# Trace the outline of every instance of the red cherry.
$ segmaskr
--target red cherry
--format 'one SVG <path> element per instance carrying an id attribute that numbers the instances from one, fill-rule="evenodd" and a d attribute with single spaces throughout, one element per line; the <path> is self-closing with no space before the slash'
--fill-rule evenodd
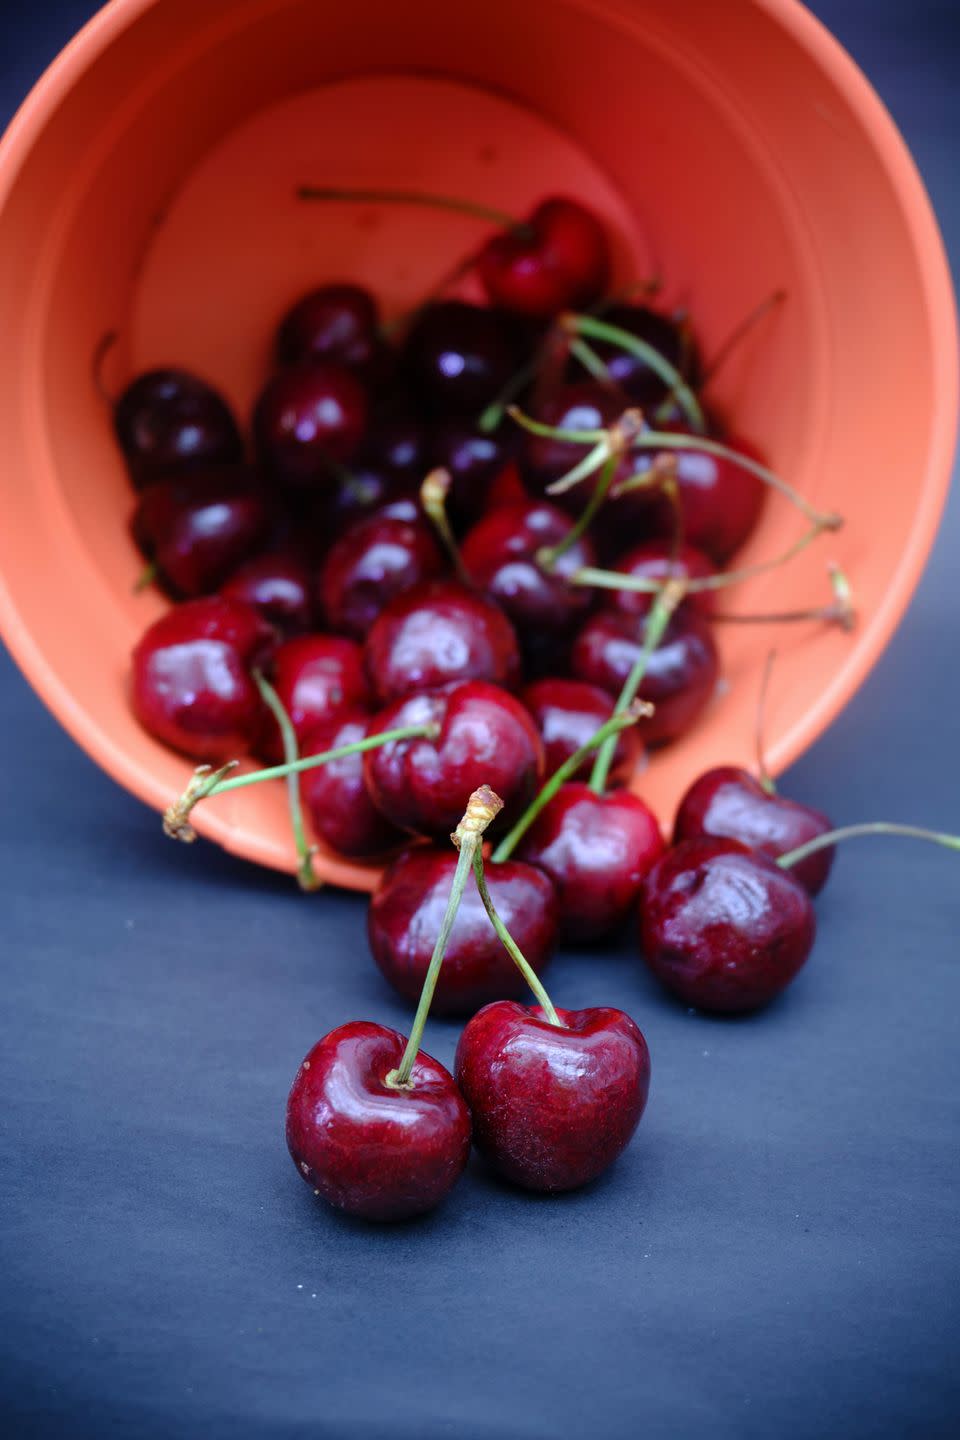
<path id="1" fill-rule="evenodd" d="M 136 717 L 150 734 L 184 754 L 209 763 L 221 763 L 247 752 L 264 722 L 264 709 L 250 670 L 267 663 L 275 640 L 274 632 L 252 607 L 216 596 L 186 602 L 162 616 L 147 629 L 132 653 L 131 703 Z"/>
<path id="2" fill-rule="evenodd" d="M 276 345 L 277 359 L 281 366 L 302 366 L 314 363 L 334 363 L 355 372 L 366 381 L 376 378 L 383 365 L 386 346 L 379 329 L 379 314 L 376 300 L 370 292 L 355 284 L 326 284 L 305 295 L 287 312 L 278 329 Z"/>
<path id="3" fill-rule="evenodd" d="M 353 1022 L 335 1029 L 314 1045 L 299 1068 L 287 1101 L 286 1142 L 299 1173 L 311 1188 L 336 1208 L 371 1221 L 403 1220 L 433 1209 L 448 1193 L 464 1169 L 470 1152 L 470 1114 L 448 1070 L 421 1050 L 414 1063 L 409 1088 L 390 1085 L 386 1077 L 399 1066 L 405 1042 L 399 1032 L 371 1022 Z"/>
<path id="4" fill-rule="evenodd" d="M 370 697 L 363 664 L 362 650 L 353 640 L 330 635 L 304 635 L 288 640 L 277 649 L 274 659 L 272 684 L 289 717 L 299 741 L 303 741 L 310 729 L 332 718 L 349 707 L 366 705 Z M 259 750 L 270 763 L 279 763 L 284 757 L 279 729 L 271 716 L 265 727 Z"/>
<path id="5" fill-rule="evenodd" d="M 366 661 L 371 683 L 383 702 L 457 680 L 478 679 L 512 687 L 520 678 L 520 661 L 516 637 L 508 619 L 492 601 L 454 581 L 434 581 L 398 595 L 382 612 L 370 630 L 366 644 Z M 475 784 L 488 783 L 500 792 L 492 778 L 480 776 Z"/>
<path id="6" fill-rule="evenodd" d="M 114 413 L 114 430 L 137 489 L 160 478 L 210 465 L 238 463 L 243 457 L 243 444 L 235 419 L 223 398 L 208 383 L 182 370 L 162 369 L 143 373 L 130 384 L 117 401 Z"/>
<path id="7" fill-rule="evenodd" d="M 623 924 L 636 903 L 645 877 L 665 848 L 657 818 L 640 798 L 624 790 L 598 795 L 582 782 L 563 785 L 554 798 L 548 803 L 522 841 L 518 853 L 522 859 L 546 872 L 557 888 L 562 938 L 572 941 L 592 941 L 608 936 Z"/>
<path id="8" fill-rule="evenodd" d="M 389 983 L 403 996 L 414 1003 L 420 995 L 453 880 L 458 858 L 450 847 L 417 846 L 404 851 L 387 870 L 373 896 L 368 913 L 368 933 L 374 960 Z M 471 883 L 464 894 L 444 956 L 431 1010 L 433 1014 L 469 1015 L 493 999 L 523 995 L 526 982 L 493 930 L 476 888 Z M 555 948 L 557 929 L 557 904 L 552 884 L 541 871 L 512 860 L 499 865 L 488 861 L 484 867 L 488 888 L 501 919 L 535 972 L 541 974 Z"/>
<path id="9" fill-rule="evenodd" d="M 444 417 L 455 415 L 475 416 L 499 394 L 516 370 L 518 359 L 512 339 L 503 319 L 495 310 L 456 300 L 443 300 L 426 305 L 415 320 L 404 348 L 404 366 L 412 385 L 423 405 L 434 414 Z"/>
<path id="10" fill-rule="evenodd" d="M 709 770 L 695 780 L 681 800 L 677 813 L 674 832 L 674 842 L 703 837 L 724 837 L 736 840 L 774 860 L 833 828 L 830 820 L 821 812 L 780 795 L 768 793 L 753 775 L 738 767 L 724 766 Z M 791 867 L 790 873 L 812 895 L 819 894 L 829 876 L 835 853 L 832 847 L 820 850 Z"/>
<path id="11" fill-rule="evenodd" d="M 688 1005 L 720 1013 L 752 1010 L 768 1003 L 788 985 L 805 962 L 813 946 L 816 926 L 813 907 L 807 891 L 792 875 L 761 854 L 731 839 L 707 838 L 685 840 L 667 852 L 646 878 L 641 907 L 641 947 L 647 966 L 670 991 Z"/>
<path id="12" fill-rule="evenodd" d="M 671 578 L 689 580 L 706 578 L 718 574 L 717 568 L 705 554 L 688 544 L 682 544 L 674 555 L 672 542 L 668 539 L 652 539 L 632 548 L 619 558 L 614 568 L 626 576 L 661 582 Z M 628 615 L 646 616 L 654 600 L 654 594 L 627 590 L 615 591 L 603 591 L 603 605 Z M 690 593 L 683 603 L 696 609 L 708 618 L 715 609 L 715 590 L 701 590 Z"/>
<path id="13" fill-rule="evenodd" d="M 452 419 L 437 426 L 430 436 L 431 467 L 442 467 L 450 472 L 452 484 L 449 503 L 451 518 L 455 525 L 470 523 L 480 518 L 490 500 L 493 483 L 502 472 L 516 451 L 519 441 L 515 431 L 504 426 L 494 433 L 489 435 L 476 430 L 470 421 Z"/>
<path id="14" fill-rule="evenodd" d="M 405 838 L 373 805 L 364 782 L 362 754 L 352 754 L 303 772 L 301 779 L 301 793 L 315 834 L 334 850 L 343 855 L 363 859 L 377 856 L 397 846 Z M 368 736 L 373 717 L 363 709 L 353 707 L 309 728 L 305 734 L 300 749 L 303 756 L 318 754 L 355 743 Z"/>
<path id="15" fill-rule="evenodd" d="M 431 466 L 429 458 L 431 438 L 422 422 L 410 409 L 407 402 L 384 413 L 382 405 L 365 437 L 357 463 L 361 469 L 365 465 L 376 470 L 383 470 L 399 480 L 404 479 L 412 489 L 418 486 Z"/>
<path id="16" fill-rule="evenodd" d="M 584 381 L 557 387 L 536 407 L 536 418 L 549 426 L 566 430 L 597 431 L 610 428 L 624 410 L 623 398 L 613 388 L 594 381 Z M 552 438 L 524 433 L 519 456 L 520 467 L 525 483 L 534 495 L 544 495 L 548 486 L 561 478 L 586 456 L 591 446 Z M 592 478 L 557 498 L 557 502 L 577 515 L 584 508 L 595 480 Z"/>
<path id="17" fill-rule="evenodd" d="M 475 1144 L 490 1164 L 507 1179 L 530 1190 L 556 1192 L 584 1185 L 610 1166 L 627 1146 L 645 1109 L 650 1081 L 650 1056 L 644 1037 L 634 1021 L 619 1009 L 558 1010 L 561 1027 L 548 1023 L 540 1009 L 503 1000 L 485 1007 L 466 1025 L 457 1048 L 455 1067 L 456 1080 L 473 1114 Z"/>
<path id="18" fill-rule="evenodd" d="M 240 466 L 210 468 L 183 478 L 155 482 L 141 492 L 131 523 L 132 534 L 143 554 L 155 564 L 158 577 L 174 596 L 190 598 L 214 592 L 267 537 L 270 517 L 264 498 L 252 486 L 250 473 Z"/>
<path id="19" fill-rule="evenodd" d="M 533 795 L 543 768 L 542 745 L 529 714 L 511 694 L 483 681 L 463 681 L 397 700 L 376 716 L 371 734 L 406 725 L 435 724 L 440 731 L 435 739 L 420 738 L 391 742 L 366 754 L 363 765 L 366 784 L 376 806 L 394 824 L 415 833 L 445 837 L 457 826 L 473 791 L 488 784 L 505 802 L 504 820 L 515 818 Z"/>
<path id="20" fill-rule="evenodd" d="M 679 320 L 643 305 L 617 304 L 603 311 L 603 321 L 648 343 L 661 355 L 694 387 L 700 382 L 700 366 L 696 345 L 687 319 Z M 666 396 L 668 388 L 658 374 L 642 359 L 607 341 L 592 340 L 591 345 L 604 362 L 612 380 L 631 404 L 652 408 Z"/>
<path id="21" fill-rule="evenodd" d="M 565 310 L 582 308 L 593 303 L 603 295 L 610 273 L 610 251 L 605 231 L 595 216 L 576 201 L 557 196 L 539 203 L 525 225 L 493 236 L 480 251 L 476 271 L 491 301 L 507 310 L 534 317 L 549 318 Z"/>
<path id="22" fill-rule="evenodd" d="M 306 566 L 293 551 L 277 550 L 251 559 L 237 569 L 221 588 L 221 594 L 230 599 L 242 601 L 252 606 L 281 632 L 289 635 L 309 630 L 313 621 L 310 577 Z"/>
<path id="23" fill-rule="evenodd" d="M 758 477 L 725 456 L 717 456 L 698 449 L 670 450 L 676 464 L 676 476 L 682 513 L 684 540 L 722 565 L 739 549 L 753 531 L 763 506 L 766 487 Z M 666 500 L 654 502 L 649 522 L 660 535 L 672 537 L 676 523 L 673 508 Z M 632 456 L 631 471 L 635 474 L 645 474 L 659 451 L 645 450 Z M 759 454 L 743 440 L 724 437 L 724 444 L 759 462 Z M 693 435 L 688 426 L 678 423 L 672 426 L 673 431 Z"/>
<path id="24" fill-rule="evenodd" d="M 367 398 L 363 386 L 349 370 L 331 363 L 290 368 L 279 373 L 267 384 L 256 406 L 253 423 L 258 453 L 267 469 L 280 480 L 294 486 L 330 485 L 332 471 L 352 458 L 364 434 L 367 420 Z"/>
<path id="25" fill-rule="evenodd" d="M 545 745 L 545 774 L 551 775 L 593 736 L 612 714 L 614 701 L 606 691 L 584 682 L 562 678 L 548 677 L 527 686 L 520 696 L 533 718 Z M 635 726 L 620 732 L 609 779 L 612 784 L 624 783 L 640 763 L 643 747 Z M 593 762 L 590 758 L 577 773 L 578 777 L 588 776 Z"/>
<path id="26" fill-rule="evenodd" d="M 409 501 L 409 509 L 389 506 L 358 521 L 333 545 L 321 567 L 318 580 L 318 598 L 329 628 L 360 638 L 365 637 L 379 614 L 392 599 L 444 571 L 444 559 L 425 520 L 414 503 Z"/>

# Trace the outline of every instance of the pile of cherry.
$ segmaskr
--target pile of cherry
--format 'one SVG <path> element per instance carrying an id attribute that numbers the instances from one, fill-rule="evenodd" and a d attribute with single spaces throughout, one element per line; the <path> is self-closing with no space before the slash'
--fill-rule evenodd
<path id="1" fill-rule="evenodd" d="M 369 905 L 370 950 L 387 981 L 419 1006 L 409 1039 L 373 1023 L 346 1025 L 318 1042 L 299 1070 L 288 1104 L 288 1145 L 305 1179 L 334 1205 L 373 1219 L 411 1215 L 435 1205 L 462 1172 L 472 1138 L 502 1175 L 537 1190 L 569 1189 L 598 1175 L 627 1144 L 645 1106 L 650 1060 L 639 1028 L 619 1010 L 556 1011 L 538 979 L 558 943 L 605 940 L 638 912 L 641 953 L 652 971 L 683 1003 L 718 1012 L 763 1006 L 796 976 L 815 940 L 812 901 L 831 868 L 829 821 L 743 771 L 721 767 L 696 780 L 681 804 L 670 849 L 651 810 L 624 785 L 637 770 L 643 745 L 665 745 L 697 721 L 716 688 L 715 595 L 744 572 L 722 570 L 752 530 L 770 484 L 795 501 L 810 527 L 785 558 L 839 521 L 816 512 L 706 415 L 697 393 L 704 371 L 688 320 L 609 295 L 609 246 L 599 221 L 573 200 L 551 199 L 499 232 L 459 267 L 478 276 L 489 303 L 429 299 L 391 336 L 369 292 L 341 282 L 308 293 L 280 322 L 275 368 L 254 408 L 251 456 L 226 402 L 205 382 L 181 370 L 150 371 L 132 382 L 115 404 L 115 429 L 138 494 L 132 527 L 152 580 L 179 603 L 148 629 L 133 652 L 131 703 L 148 732 L 203 765 L 164 821 L 169 834 L 191 840 L 191 808 L 232 788 L 285 776 L 304 889 L 316 884 L 302 807 L 318 840 L 347 857 L 390 859 Z M 428 1009 L 468 1017 L 453 1076 L 418 1049 Z M 267 762 L 265 771 L 231 773 L 246 754 Z M 517 1004 L 529 985 L 539 1005 Z"/>

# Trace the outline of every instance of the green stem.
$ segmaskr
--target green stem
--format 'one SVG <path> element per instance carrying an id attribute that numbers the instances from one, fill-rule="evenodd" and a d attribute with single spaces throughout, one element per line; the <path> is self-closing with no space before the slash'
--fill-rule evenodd
<path id="1" fill-rule="evenodd" d="M 872 822 L 841 827 L 818 836 L 779 857 L 776 862 L 781 868 L 788 869 L 815 853 L 846 839 L 877 835 L 891 835 L 927 841 L 960 852 L 960 837 L 909 825 L 884 822 Z"/>
<path id="2" fill-rule="evenodd" d="M 404 189 L 332 187 L 301 185 L 296 190 L 297 199 L 319 203 L 334 201 L 362 204 L 395 204 L 419 206 L 456 212 L 489 222 L 515 232 L 520 231 L 531 234 L 532 230 L 528 223 L 495 207 L 455 197 Z"/>
<path id="3" fill-rule="evenodd" d="M 538 421 L 515 406 L 510 406 L 507 412 L 513 420 L 530 433 L 539 437 L 560 440 L 572 444 L 591 445 L 608 444 L 608 431 L 604 429 L 588 430 L 578 430 L 566 429 Z"/>
<path id="4" fill-rule="evenodd" d="M 683 582 L 670 579 L 658 594 L 646 619 L 642 649 L 625 681 L 616 703 L 614 717 L 627 711 L 634 700 L 644 677 L 650 656 L 660 643 L 674 611 L 686 592 Z M 604 793 L 616 747 L 615 737 L 605 740 L 598 750 L 589 782 L 590 787 L 598 796 Z"/>
<path id="5" fill-rule="evenodd" d="M 481 846 L 477 847 L 473 856 L 473 867 L 477 888 L 488 916 L 499 939 L 517 966 L 551 1024 L 561 1027 L 562 1023 L 550 998 L 538 977 L 513 939 L 495 908 L 487 887 Z"/>
<path id="6" fill-rule="evenodd" d="M 770 681 L 777 654 L 776 650 L 771 650 L 767 655 L 763 669 L 755 717 L 754 740 L 755 753 L 759 783 L 766 794 L 772 796 L 777 793 L 775 783 L 767 768 L 764 743 L 766 704 Z"/>
<path id="7" fill-rule="evenodd" d="M 461 583 L 472 589 L 473 581 L 464 564 L 447 514 L 446 505 L 452 481 L 451 473 L 441 466 L 429 472 L 420 487 L 420 499 L 423 510 L 433 525 Z"/>
<path id="8" fill-rule="evenodd" d="M 700 432 L 706 431 L 706 419 L 694 392 L 679 371 L 652 345 L 622 328 L 588 315 L 570 315 L 566 322 L 575 334 L 611 344 L 643 361 L 673 391 L 692 426 Z"/>
<path id="9" fill-rule="evenodd" d="M 830 604 L 805 610 L 759 613 L 713 613 L 710 618 L 715 623 L 770 624 L 813 622 L 820 622 L 839 625 L 843 630 L 850 631 L 854 628 L 855 618 L 850 610 L 837 604 Z"/>
<path id="10" fill-rule="evenodd" d="M 543 547 L 536 555 L 537 562 L 545 569 L 552 570 L 560 558 L 585 534 L 598 511 L 606 499 L 616 473 L 619 457 L 612 454 L 607 460 L 589 501 L 582 511 L 576 522 L 560 542 L 551 547 Z"/>
<path id="11" fill-rule="evenodd" d="M 305 831 L 298 776 L 290 772 L 286 778 L 289 812 L 298 860 L 297 875 L 300 888 L 307 892 L 316 891 L 322 883 L 314 870 L 312 860 L 317 848 L 308 843 Z M 281 733 L 285 762 L 289 765 L 297 762 L 300 757 L 297 737 L 287 711 L 274 688 L 258 670 L 253 670 L 253 677 L 264 702 L 274 717 Z"/>
<path id="12" fill-rule="evenodd" d="M 151 560 L 142 569 L 133 585 L 133 593 L 138 594 L 150 587 L 157 579 L 159 572 L 157 560 Z"/>
<path id="13" fill-rule="evenodd" d="M 582 337 L 576 336 L 570 341 L 569 352 L 594 379 L 608 385 L 614 383 L 609 368 L 598 353 Z"/>
<path id="14" fill-rule="evenodd" d="M 762 301 L 737 324 L 720 346 L 704 373 L 702 379 L 702 387 L 713 379 L 732 353 L 751 329 L 771 310 L 786 300 L 788 292 L 779 288 Z"/>

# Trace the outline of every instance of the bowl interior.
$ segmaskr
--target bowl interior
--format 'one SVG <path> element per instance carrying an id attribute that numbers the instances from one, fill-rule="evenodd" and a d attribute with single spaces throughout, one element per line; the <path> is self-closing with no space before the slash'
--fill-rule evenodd
<path id="1" fill-rule="evenodd" d="M 666 821 L 684 785 L 711 762 L 749 763 L 760 669 L 772 645 L 781 652 L 767 716 L 769 763 L 777 772 L 811 742 L 862 680 L 907 602 L 934 532 L 948 473 L 956 372 L 949 286 L 923 192 L 890 122 L 842 52 L 793 1 L 720 7 L 710 3 L 501 3 L 357 0 L 348 8 L 301 0 L 207 0 L 201 21 L 187 0 L 114 0 L 59 59 L 11 127 L 0 163 L 0 316 L 6 338 L 0 418 L 6 453 L 0 557 L 3 626 L 15 655 L 62 722 L 112 775 L 158 809 L 182 788 L 190 766 L 142 733 L 126 707 L 125 674 L 130 647 L 164 602 L 130 590 L 140 563 L 125 532 L 131 496 L 91 374 L 91 357 L 105 330 L 119 334 L 105 371 L 113 386 L 152 364 L 183 364 L 217 383 L 245 417 L 267 373 L 272 326 L 295 295 L 329 276 L 370 283 L 390 316 L 409 308 L 485 230 L 467 218 L 391 207 L 302 205 L 293 194 L 298 183 L 409 187 L 465 195 L 521 214 L 546 193 L 574 193 L 602 214 L 614 237 L 618 281 L 658 274 L 665 302 L 688 305 L 708 358 L 733 325 L 775 288 L 788 299 L 757 328 L 718 378 L 709 399 L 815 504 L 844 513 L 848 523 L 785 569 L 754 580 L 730 596 L 731 610 L 791 610 L 828 599 L 826 561 L 839 561 L 851 577 L 862 619 L 855 636 L 815 626 L 720 627 L 724 683 L 706 717 L 684 740 L 655 757 L 636 783 Z M 206 835 L 261 864 L 294 868 L 281 787 L 258 787 L 228 796 L 197 817 Z M 773 495 L 741 562 L 772 556 L 802 532 L 803 518 Z M 369 885 L 373 872 L 325 855 L 324 873 L 338 883 Z"/>

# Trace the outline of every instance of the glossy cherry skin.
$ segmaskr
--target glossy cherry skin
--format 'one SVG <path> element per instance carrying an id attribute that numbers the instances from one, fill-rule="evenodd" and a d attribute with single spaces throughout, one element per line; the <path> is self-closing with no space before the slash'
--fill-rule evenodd
<path id="1" fill-rule="evenodd" d="M 363 664 L 362 650 L 354 641 L 340 636 L 311 634 L 292 638 L 278 647 L 274 658 L 272 684 L 290 719 L 298 740 L 303 740 L 310 729 L 325 722 L 349 707 L 366 705 L 370 697 Z M 274 718 L 269 717 L 260 746 L 261 753 L 273 763 L 278 763 L 284 758 L 280 733 Z"/>
<path id="2" fill-rule="evenodd" d="M 348 463 L 358 448 L 367 424 L 368 404 L 364 387 L 350 370 L 335 364 L 317 364 L 289 368 L 278 373 L 267 385 L 257 402 L 253 422 L 257 451 L 265 467 L 281 481 L 298 488 L 328 485 L 334 467 Z"/>
<path id="3" fill-rule="evenodd" d="M 581 204 L 563 197 L 552 197 L 539 203 L 524 226 L 501 232 L 490 239 L 480 252 L 476 271 L 492 303 L 529 317 L 549 318 L 567 309 L 575 310 L 591 304 L 603 294 L 610 274 L 610 252 L 606 234 L 599 220 Z"/>
<path id="4" fill-rule="evenodd" d="M 709 770 L 694 781 L 680 802 L 674 828 L 674 842 L 701 837 L 724 837 L 736 840 L 774 860 L 833 828 L 832 821 L 821 812 L 775 793 L 770 795 L 752 774 L 740 767 L 722 766 Z M 834 858 L 834 849 L 830 847 L 816 852 L 790 868 L 790 874 L 802 884 L 811 895 L 819 894 L 828 879 Z"/>
<path id="5" fill-rule="evenodd" d="M 134 538 L 143 554 L 155 564 L 160 579 L 173 596 L 191 598 L 215 591 L 250 554 L 263 545 L 269 533 L 270 513 L 264 497 L 253 488 L 249 474 L 242 466 L 210 468 L 189 477 L 156 482 L 142 490 L 130 525 Z"/>
<path id="6" fill-rule="evenodd" d="M 545 424 L 564 430 L 599 431 L 612 425 L 625 409 L 623 398 L 614 390 L 595 381 L 582 381 L 557 387 L 536 408 L 536 418 Z M 531 492 L 543 496 L 548 486 L 562 477 L 587 455 L 591 446 L 525 433 L 519 456 L 521 472 Z M 564 508 L 579 513 L 586 503 L 595 480 L 591 478 L 556 499 Z"/>
<path id="7" fill-rule="evenodd" d="M 590 590 L 569 584 L 569 577 L 582 566 L 595 564 L 596 556 L 588 537 L 580 537 L 549 570 L 536 561 L 539 550 L 562 543 L 572 528 L 572 521 L 563 511 L 545 502 L 523 501 L 493 509 L 468 532 L 461 546 L 461 557 L 471 579 L 503 609 L 513 623 L 526 657 L 535 660 L 556 655 L 592 605 Z"/>
<path id="8" fill-rule="evenodd" d="M 371 734 L 407 725 L 434 724 L 440 728 L 437 736 L 394 741 L 365 754 L 364 777 L 375 806 L 394 824 L 415 833 L 446 838 L 460 821 L 472 792 L 482 784 L 489 785 L 504 802 L 505 809 L 498 825 L 517 817 L 535 791 L 543 770 L 543 752 L 539 736 L 527 711 L 510 693 L 482 681 L 465 681 L 395 701 L 375 717 Z"/>
<path id="9" fill-rule="evenodd" d="M 388 1027 L 364 1021 L 341 1025 L 313 1046 L 299 1068 L 287 1101 L 286 1134 L 288 1148 L 300 1175 L 313 1190 L 338 1210 L 371 1221 L 399 1221 L 430 1211 L 443 1200 L 464 1170 L 470 1151 L 471 1125 L 469 1112 L 449 1071 L 421 1050 L 413 1066 L 410 1088 L 401 1089 L 387 1082 L 387 1076 L 400 1065 L 406 1038 Z"/>
<path id="10" fill-rule="evenodd" d="M 475 416 L 497 396 L 516 369 L 517 361 L 509 333 L 497 311 L 458 300 L 444 300 L 428 304 L 416 318 L 404 347 L 403 357 L 406 373 L 421 403 L 434 414 L 444 417 L 455 415 Z"/>
<path id="11" fill-rule="evenodd" d="M 624 923 L 637 901 L 645 877 L 665 848 L 657 818 L 640 798 L 627 791 L 611 791 L 599 797 L 583 782 L 572 782 L 562 786 L 527 833 L 517 853 L 521 858 L 543 870 L 552 879 L 558 895 L 561 931 L 564 941 L 593 941 L 608 937 Z"/>
<path id="12" fill-rule="evenodd" d="M 252 606 L 284 635 L 294 635 L 310 629 L 313 622 L 312 585 L 308 568 L 293 550 L 276 550 L 253 558 L 236 569 L 219 592 L 227 598 L 242 601 Z"/>
<path id="13" fill-rule="evenodd" d="M 348 471 L 333 479 L 331 484 L 314 497 L 313 512 L 307 522 L 313 535 L 324 542 L 321 552 L 356 523 L 401 500 L 409 500 L 415 509 L 419 509 L 418 499 L 419 481 L 414 482 L 407 476 L 395 473 L 386 466 L 357 461 L 352 463 Z"/>
<path id="14" fill-rule="evenodd" d="M 237 424 L 226 402 L 213 387 L 194 375 L 173 368 L 149 371 L 135 378 L 120 396 L 114 409 L 114 429 L 137 489 L 171 474 L 209 465 L 237 463 L 243 459 L 243 444 Z"/>
<path id="15" fill-rule="evenodd" d="M 641 1030 L 623 1011 L 609 1007 L 557 1011 L 562 1026 L 550 1025 L 540 1009 L 505 1000 L 486 1006 L 466 1025 L 456 1050 L 455 1076 L 472 1114 L 474 1143 L 490 1165 L 503 1177 L 532 1191 L 557 1192 L 576 1188 L 594 1179 L 613 1163 L 631 1140 L 646 1106 L 650 1080 L 650 1055 Z"/>
<path id="16" fill-rule="evenodd" d="M 520 658 L 516 636 L 510 622 L 496 604 L 457 582 L 439 580 L 411 589 L 396 597 L 381 613 L 370 630 L 365 647 L 368 674 L 376 694 L 383 702 L 453 681 L 478 679 L 513 688 L 520 676 Z"/>
<path id="17" fill-rule="evenodd" d="M 304 295 L 287 313 L 279 326 L 276 343 L 277 360 L 281 366 L 299 366 L 332 362 L 356 373 L 366 381 L 373 379 L 382 365 L 385 345 L 380 333 L 377 301 L 370 292 L 357 285 L 342 283 L 326 284 Z"/>
<path id="18" fill-rule="evenodd" d="M 381 855 L 399 845 L 406 837 L 375 808 L 364 783 L 362 754 L 352 754 L 304 772 L 301 777 L 301 794 L 315 834 L 336 852 L 354 858 L 365 859 Z M 300 746 L 302 756 L 314 755 L 355 743 L 368 736 L 373 716 L 356 705 L 308 729 Z"/>
<path id="19" fill-rule="evenodd" d="M 268 662 L 276 637 L 256 610 L 240 602 L 213 596 L 186 602 L 167 612 L 147 629 L 132 653 L 131 704 L 137 719 L 150 734 L 175 749 L 198 760 L 216 764 L 242 755 L 250 749 L 264 722 L 263 705 L 250 671 Z"/>
<path id="20" fill-rule="evenodd" d="M 668 539 L 652 539 L 633 547 L 619 558 L 614 568 L 624 575 L 659 582 L 672 578 L 687 580 L 708 578 L 717 574 L 717 567 L 704 553 L 685 543 L 681 544 L 674 556 L 672 542 Z M 650 592 L 603 591 L 603 606 L 634 616 L 646 616 L 655 598 Z M 693 591 L 683 603 L 708 617 L 714 612 L 716 592 L 711 590 Z"/>
<path id="21" fill-rule="evenodd" d="M 452 482 L 448 505 L 451 521 L 460 528 L 479 519 L 487 506 L 493 482 L 512 458 L 518 447 L 518 438 L 503 425 L 492 434 L 485 434 L 476 429 L 470 421 L 453 419 L 437 425 L 431 433 L 430 442 L 431 464 L 449 470 Z"/>
<path id="22" fill-rule="evenodd" d="M 317 591 L 320 606 L 330 629 L 360 638 L 366 636 L 376 618 L 393 598 L 444 572 L 445 561 L 426 521 L 412 504 L 407 518 L 389 507 L 358 521 L 334 543 L 320 568 Z"/>
<path id="23" fill-rule="evenodd" d="M 763 855 L 731 839 L 706 837 L 684 841 L 670 849 L 646 877 L 641 906 L 641 949 L 647 965 L 668 990 L 690 1006 L 721 1013 L 747 1012 L 767 1004 L 791 982 L 806 960 L 814 943 L 816 924 L 811 898 L 797 879 Z"/>
<path id="24" fill-rule="evenodd" d="M 449 847 L 415 846 L 403 852 L 384 873 L 368 909 L 368 932 L 372 955 L 386 980 L 412 1004 L 418 1000 L 450 892 L 458 855 Z M 444 957 L 431 1012 L 448 1015 L 470 1015 L 491 1000 L 525 995 L 525 981 L 494 931 L 472 880 L 465 890 Z M 557 933 L 557 901 L 552 884 L 543 872 L 515 860 L 499 864 L 485 864 L 487 886 L 501 919 L 535 972 L 541 973 L 554 951 Z"/>
<path id="25" fill-rule="evenodd" d="M 614 706 L 613 698 L 599 687 L 580 681 L 557 677 L 546 677 L 527 686 L 521 694 L 521 699 L 533 717 L 544 744 L 546 775 L 551 775 L 577 750 L 587 743 L 612 714 Z M 609 776 L 610 783 L 616 785 L 627 781 L 640 762 L 644 750 L 635 726 L 620 732 Z M 571 779 L 588 777 L 593 764 L 591 755 Z"/>
<path id="26" fill-rule="evenodd" d="M 683 520 L 684 540 L 722 565 L 739 549 L 753 531 L 763 506 L 766 487 L 758 477 L 728 458 L 693 449 L 670 451 L 676 462 L 676 474 Z M 675 517 L 671 504 L 662 500 L 653 504 L 650 522 L 658 534 L 670 539 L 674 533 Z M 657 451 L 647 450 L 633 457 L 631 469 L 634 474 L 646 473 Z M 743 440 L 725 437 L 723 443 L 755 460 L 760 460 L 756 451 Z M 692 436 L 688 426 L 676 424 L 671 429 Z"/>
<path id="27" fill-rule="evenodd" d="M 647 743 L 664 743 L 684 733 L 697 719 L 714 694 L 718 671 L 717 651 L 708 623 L 695 611 L 682 608 L 672 618 L 661 643 L 650 655 L 638 696 L 656 705 L 655 715 L 640 722 L 641 738 Z M 646 620 L 611 610 L 601 610 L 589 618 L 575 639 L 571 653 L 571 669 L 577 677 L 606 689 L 613 697 L 618 695 L 642 649 Z"/>
<path id="28" fill-rule="evenodd" d="M 377 413 L 367 433 L 359 457 L 361 467 L 365 463 L 375 468 L 382 468 L 395 477 L 406 479 L 411 486 L 419 486 L 431 466 L 429 456 L 431 439 L 422 421 L 407 408 L 402 407 L 391 413 Z"/>
<path id="29" fill-rule="evenodd" d="M 695 344 L 687 320 L 678 320 L 643 305 L 618 304 L 603 312 L 603 321 L 647 342 L 694 386 L 699 380 L 699 365 Z M 630 402 L 641 407 L 654 405 L 666 396 L 669 387 L 645 361 L 608 342 L 592 340 L 591 345 L 605 363 L 612 379 Z"/>

